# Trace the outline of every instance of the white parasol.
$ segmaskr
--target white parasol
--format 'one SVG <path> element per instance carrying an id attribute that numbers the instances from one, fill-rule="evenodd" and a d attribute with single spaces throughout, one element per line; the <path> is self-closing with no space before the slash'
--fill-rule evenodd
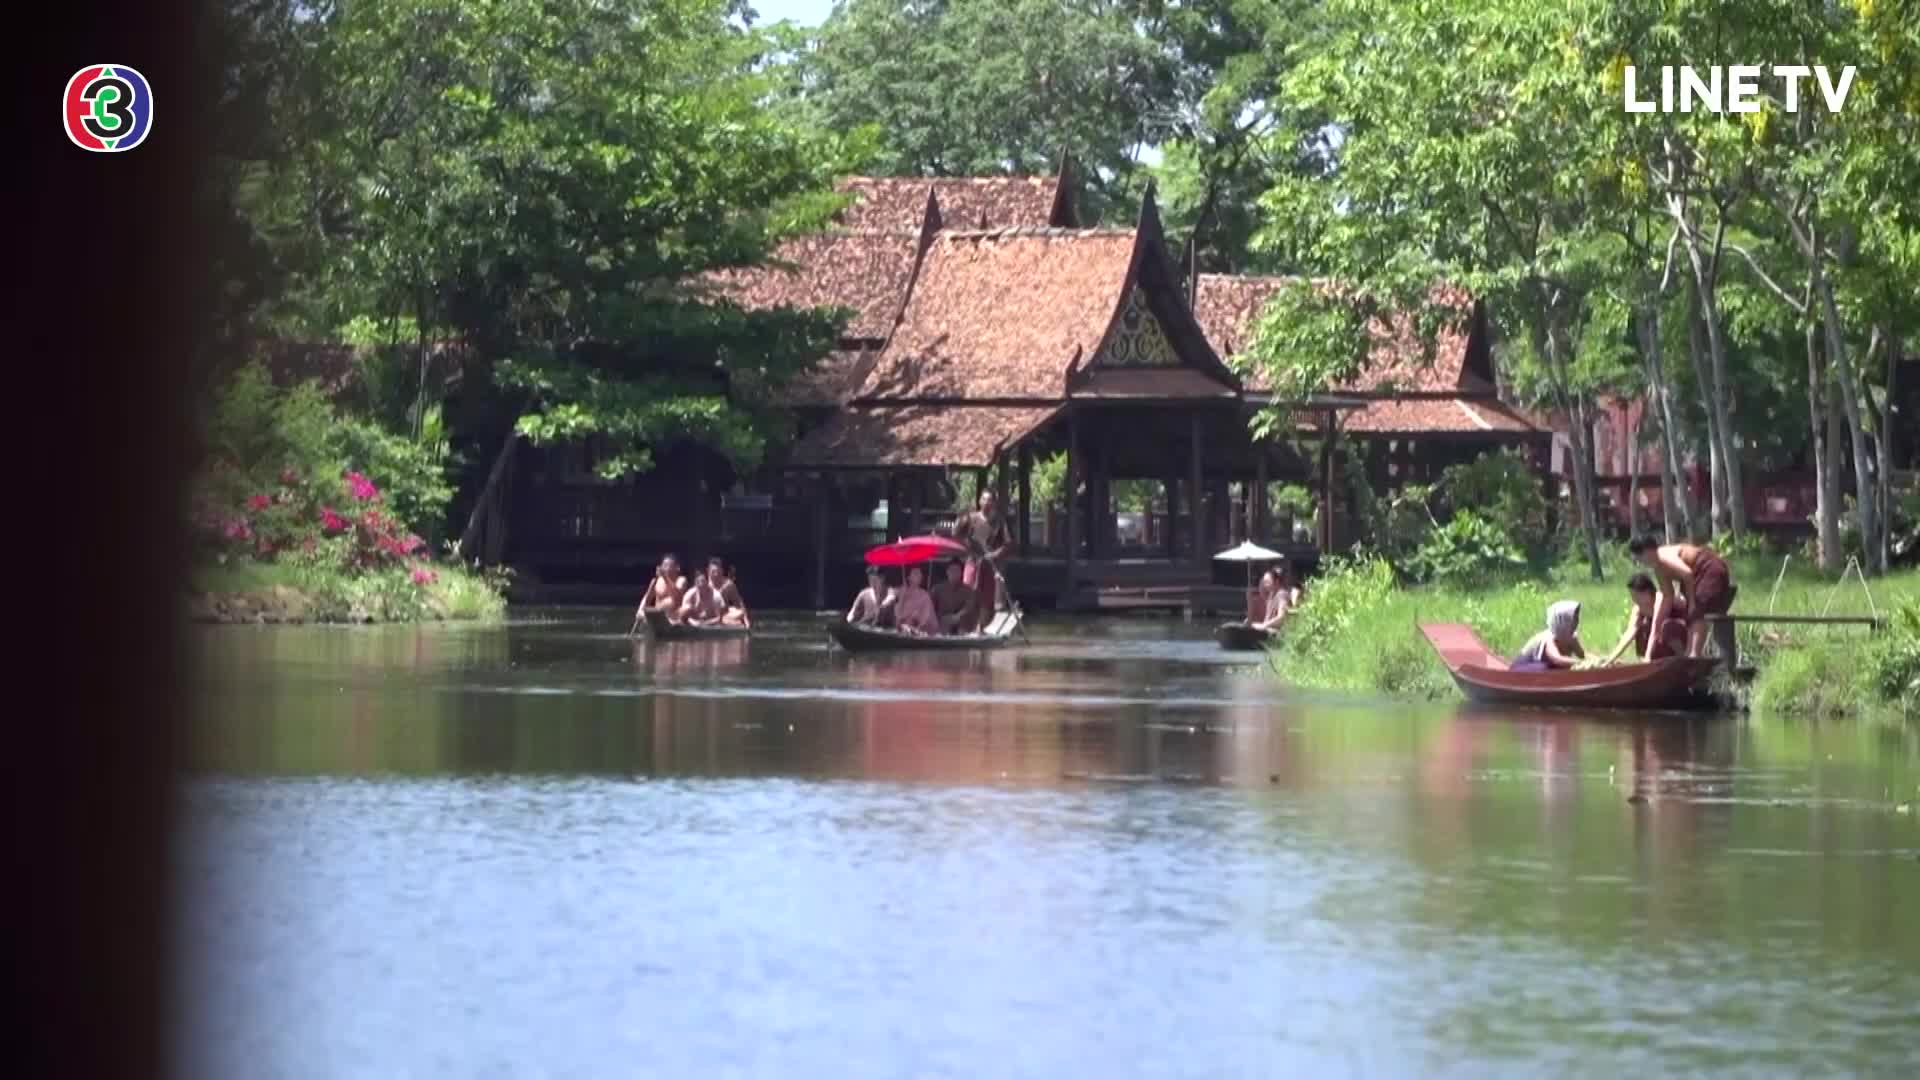
<path id="1" fill-rule="evenodd" d="M 1252 565 L 1257 562 L 1284 560 L 1287 556 L 1257 545 L 1248 540 L 1228 550 L 1216 554 L 1213 559 L 1225 561 L 1238 561 L 1247 565 L 1247 588 L 1252 590 Z"/>

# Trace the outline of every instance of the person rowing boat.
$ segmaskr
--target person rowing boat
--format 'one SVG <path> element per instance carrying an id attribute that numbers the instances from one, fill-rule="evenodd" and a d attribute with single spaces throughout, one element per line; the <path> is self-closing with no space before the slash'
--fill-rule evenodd
<path id="1" fill-rule="evenodd" d="M 681 574 L 676 556 L 669 552 L 661 560 L 644 594 L 634 622 L 636 632 L 642 620 L 651 612 L 659 612 L 670 622 L 679 622 L 681 608 L 688 585 L 687 579 Z"/>

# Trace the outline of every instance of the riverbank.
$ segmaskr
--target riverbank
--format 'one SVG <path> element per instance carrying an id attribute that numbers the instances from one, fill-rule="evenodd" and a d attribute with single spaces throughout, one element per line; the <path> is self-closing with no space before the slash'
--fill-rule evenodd
<path id="1" fill-rule="evenodd" d="M 191 576 L 187 600 L 188 614 L 194 621 L 224 623 L 376 623 L 499 619 L 506 613 L 506 600 L 498 585 L 475 573 L 456 567 L 439 567 L 424 573 L 409 567 L 385 567 L 355 573 L 274 563 L 249 562 L 199 567 Z"/>
<path id="2" fill-rule="evenodd" d="M 1543 626 L 1548 604 L 1566 598 L 1582 603 L 1581 638 L 1589 653 L 1608 654 L 1626 627 L 1630 604 L 1624 582 L 1638 568 L 1623 558 L 1608 567 L 1608 580 L 1525 580 L 1476 588 L 1399 586 L 1385 561 L 1345 563 L 1312 580 L 1308 601 L 1288 621 L 1282 640 L 1269 657 L 1279 676 L 1298 686 L 1434 700 L 1457 696 L 1458 690 L 1416 627 L 1422 621 L 1468 622 L 1497 650 L 1510 656 Z M 1920 571 L 1907 570 L 1870 583 L 1875 608 L 1891 620 L 1888 628 L 1869 636 L 1862 627 L 1756 626 L 1740 628 L 1742 658 L 1758 668 L 1754 682 L 1737 692 L 1756 710 L 1805 715 L 1839 715 L 1881 709 L 1914 714 L 1920 703 L 1914 684 L 1920 655 Z M 1866 613 L 1869 601 L 1856 579 L 1841 584 L 1790 568 L 1782 579 L 1778 561 L 1735 560 L 1736 613 L 1817 614 Z"/>

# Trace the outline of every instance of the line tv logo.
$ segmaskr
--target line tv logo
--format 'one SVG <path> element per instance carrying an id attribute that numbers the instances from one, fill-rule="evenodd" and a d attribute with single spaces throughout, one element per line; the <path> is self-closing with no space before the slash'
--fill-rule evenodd
<path id="1" fill-rule="evenodd" d="M 96 64 L 82 68 L 69 79 L 64 96 L 63 121 L 67 137 L 76 145 L 91 152 L 111 153 L 129 151 L 142 143 L 152 129 L 153 105 L 151 89 L 145 77 L 129 66 L 117 64 Z"/>

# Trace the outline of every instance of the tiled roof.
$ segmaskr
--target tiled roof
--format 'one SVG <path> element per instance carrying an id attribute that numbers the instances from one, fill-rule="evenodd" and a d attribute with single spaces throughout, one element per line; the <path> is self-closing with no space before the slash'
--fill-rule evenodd
<path id="1" fill-rule="evenodd" d="M 1450 397 L 1413 400 L 1375 400 L 1348 416 L 1343 425 L 1347 432 L 1371 434 L 1475 433 L 1529 433 L 1542 431 L 1514 410 L 1499 401 L 1480 398 Z"/>
<path id="2" fill-rule="evenodd" d="M 877 178 L 851 177 L 837 185 L 838 191 L 855 193 L 855 201 L 840 212 L 839 225 L 852 229 L 917 231 L 920 227 L 928 190 L 932 188 L 945 226 L 957 229 L 983 229 L 1050 225 L 1059 184 L 1058 176 L 1035 177 L 932 178 L 928 177 Z"/>
<path id="3" fill-rule="evenodd" d="M 843 406 L 878 354 L 878 349 L 841 349 L 830 352 L 809 370 L 796 376 L 773 395 L 777 403 L 794 407 Z"/>
<path id="4" fill-rule="evenodd" d="M 779 244 L 767 265 L 708 272 L 698 279 L 706 288 L 749 309 L 847 307 L 857 312 L 844 331 L 845 337 L 875 340 L 885 339 L 906 292 L 916 250 L 916 232 L 830 232 L 793 237 Z"/>
<path id="5" fill-rule="evenodd" d="M 995 232 L 941 232 L 930 245 L 900 325 L 855 397 L 1059 399 L 1064 393 L 1068 365 L 1090 360 L 1119 306 L 1136 241 L 1135 230 L 1068 230 L 1036 229 Z"/>
<path id="6" fill-rule="evenodd" d="M 1060 406 L 905 405 L 848 408 L 834 415 L 826 424 L 805 436 L 793 449 L 792 465 L 819 468 L 939 466 L 975 467 L 990 464 L 996 451 L 1035 430 L 1053 416 Z"/>
<path id="7" fill-rule="evenodd" d="M 1465 332 L 1449 331 L 1440 335 L 1430 364 L 1423 362 L 1417 334 L 1409 321 L 1402 321 L 1390 334 L 1384 327 L 1376 329 L 1373 365 L 1353 383 L 1337 389 L 1348 392 L 1384 392 L 1388 390 L 1437 391 L 1460 389 L 1494 391 L 1464 369 L 1469 340 Z M 1249 342 L 1258 317 L 1267 300 L 1283 286 L 1299 279 L 1289 277 L 1203 274 L 1198 276 L 1194 305 L 1195 315 L 1216 350 L 1223 358 L 1239 353 Z M 1470 309 L 1471 299 L 1463 290 L 1447 288 L 1438 297 L 1458 307 Z M 1249 390 L 1268 390 L 1264 380 L 1251 373 L 1244 379 Z"/>

